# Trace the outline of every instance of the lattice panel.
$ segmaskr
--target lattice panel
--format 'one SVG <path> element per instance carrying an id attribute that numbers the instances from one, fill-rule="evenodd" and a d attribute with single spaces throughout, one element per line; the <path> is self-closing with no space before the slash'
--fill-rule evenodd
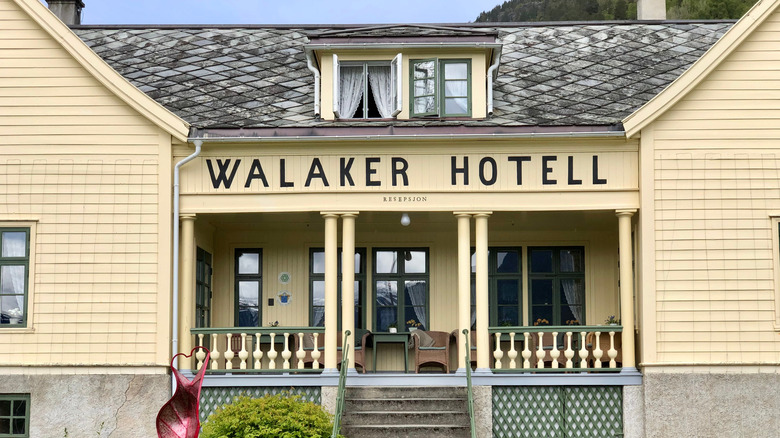
<path id="1" fill-rule="evenodd" d="M 566 437 L 577 438 L 584 438 L 588 437 L 603 438 L 622 436 L 622 391 L 620 387 L 572 387 L 565 390 L 565 416 L 564 420 Z"/>
<path id="2" fill-rule="evenodd" d="M 209 415 L 215 412 L 217 408 L 223 405 L 231 403 L 236 397 L 244 395 L 255 398 L 270 394 L 287 393 L 293 395 L 300 395 L 304 401 L 308 401 L 321 404 L 321 387 L 203 387 L 201 392 L 200 409 L 200 421 L 205 422 Z"/>
<path id="3" fill-rule="evenodd" d="M 501 438 L 609 438 L 622 436 L 622 387 L 493 387 L 493 437 Z"/>

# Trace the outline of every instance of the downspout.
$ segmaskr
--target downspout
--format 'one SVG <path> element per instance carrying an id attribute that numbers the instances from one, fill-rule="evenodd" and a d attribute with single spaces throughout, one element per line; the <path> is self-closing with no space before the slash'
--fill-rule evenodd
<path id="1" fill-rule="evenodd" d="M 173 287 L 172 323 L 173 321 L 172 334 L 172 356 L 178 354 L 178 326 L 179 320 L 178 316 L 179 296 L 179 236 L 180 232 L 179 217 L 180 181 L 180 168 L 185 164 L 197 157 L 200 153 L 203 142 L 202 140 L 194 140 L 195 152 L 177 163 L 174 172 L 173 207 L 173 277 L 172 281 Z M 175 393 L 176 385 L 176 380 L 173 374 L 171 376 L 171 394 Z"/>
<path id="2" fill-rule="evenodd" d="M 488 68 L 487 73 L 487 115 L 492 117 L 493 111 L 493 79 L 494 75 L 497 75 L 496 71 L 499 66 L 500 62 L 500 56 L 502 50 L 498 49 L 495 59 L 494 63 Z"/>
<path id="3" fill-rule="evenodd" d="M 314 64 L 314 57 L 313 52 L 307 50 L 306 52 L 307 68 L 313 73 L 314 77 L 314 109 L 315 117 L 319 117 L 321 113 L 320 110 L 320 72 Z"/>

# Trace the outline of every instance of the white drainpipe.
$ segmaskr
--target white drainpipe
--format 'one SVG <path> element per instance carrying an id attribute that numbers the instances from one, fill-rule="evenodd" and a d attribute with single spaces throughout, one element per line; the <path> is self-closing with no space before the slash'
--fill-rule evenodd
<path id="1" fill-rule="evenodd" d="M 203 142 L 202 140 L 194 140 L 195 152 L 182 160 L 175 165 L 174 176 L 173 207 L 173 275 L 172 282 L 173 286 L 172 311 L 172 356 L 178 354 L 178 317 L 179 295 L 179 237 L 180 233 L 179 216 L 180 180 L 180 168 L 185 164 L 197 157 L 200 154 Z M 171 375 L 171 393 L 175 393 L 176 385 L 175 376 Z"/>
<path id="2" fill-rule="evenodd" d="M 500 51 L 495 58 L 494 63 L 488 68 L 487 75 L 487 115 L 490 116 L 493 114 L 493 79 L 494 73 L 499 66 L 500 62 Z"/>
<path id="3" fill-rule="evenodd" d="M 319 117 L 321 113 L 320 110 L 320 72 L 314 64 L 314 56 L 312 51 L 306 51 L 307 68 L 313 73 L 314 77 L 314 109 L 315 117 Z"/>

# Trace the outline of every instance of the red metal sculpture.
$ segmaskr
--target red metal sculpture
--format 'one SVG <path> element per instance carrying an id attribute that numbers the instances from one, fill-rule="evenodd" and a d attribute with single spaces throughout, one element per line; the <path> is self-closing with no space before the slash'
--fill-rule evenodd
<path id="1" fill-rule="evenodd" d="M 197 438 L 200 430 L 199 415 L 199 402 L 201 387 L 210 356 L 210 351 L 204 347 L 199 346 L 192 349 L 188 356 L 181 352 L 172 358 L 170 367 L 177 383 L 177 388 L 172 398 L 162 407 L 157 416 L 156 425 L 159 438 Z M 206 357 L 201 368 L 192 381 L 182 376 L 173 364 L 178 356 L 191 357 L 198 348 L 206 351 Z"/>

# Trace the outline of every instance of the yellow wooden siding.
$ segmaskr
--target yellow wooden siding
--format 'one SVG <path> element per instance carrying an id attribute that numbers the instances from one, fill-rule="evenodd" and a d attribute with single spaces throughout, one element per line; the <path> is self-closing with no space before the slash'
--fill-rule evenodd
<path id="1" fill-rule="evenodd" d="M 0 329 L 0 344 L 11 346 L 0 359 L 0 365 L 133 365 L 166 364 L 168 354 L 169 318 L 169 210 L 171 136 L 141 116 L 90 76 L 57 42 L 8 0 L 0 0 L 0 181 L 0 221 L 17 220 L 36 221 L 34 277 L 30 279 L 31 302 L 27 303 L 32 329 Z"/>
<path id="2" fill-rule="evenodd" d="M 262 318 L 264 326 L 276 320 L 283 326 L 308 326 L 309 320 L 309 249 L 323 247 L 324 223 L 319 214 L 267 214 L 247 215 L 240 219 L 233 215 L 203 215 L 196 220 L 198 246 L 205 247 L 214 241 L 213 314 L 212 327 L 230 327 L 234 325 L 234 253 L 236 248 L 263 248 L 263 285 Z M 608 315 L 618 314 L 617 281 L 617 218 L 610 212 L 521 215 L 500 212 L 489 220 L 490 246 L 549 246 L 582 245 L 586 250 L 586 323 L 601 324 Z M 455 216 L 450 213 L 430 213 L 412 214 L 412 223 L 407 229 L 399 224 L 400 213 L 363 213 L 357 217 L 356 247 L 367 249 L 366 319 L 368 327 L 372 327 L 372 286 L 371 281 L 372 249 L 386 247 L 429 247 L 430 267 L 429 329 L 450 332 L 456 328 L 457 312 L 457 229 Z M 382 347 L 379 355 L 380 369 L 401 369 L 403 365 L 399 358 L 399 352 Z M 269 307 L 267 301 L 283 289 L 293 294 L 290 305 Z M 280 284 L 278 276 L 283 271 L 291 274 L 290 284 Z M 527 260 L 522 260 L 522 270 L 527 271 Z M 525 315 L 528 310 L 527 303 L 522 307 Z M 580 224 L 574 230 L 570 223 Z"/>
<path id="3" fill-rule="evenodd" d="M 778 232 L 769 217 L 780 212 L 780 100 L 780 20 L 776 14 L 763 24 L 714 71 L 683 99 L 653 123 L 655 171 L 656 285 L 657 363 L 777 363 L 780 359 L 780 337 L 777 333 L 777 298 L 775 282 L 773 234 Z"/>

